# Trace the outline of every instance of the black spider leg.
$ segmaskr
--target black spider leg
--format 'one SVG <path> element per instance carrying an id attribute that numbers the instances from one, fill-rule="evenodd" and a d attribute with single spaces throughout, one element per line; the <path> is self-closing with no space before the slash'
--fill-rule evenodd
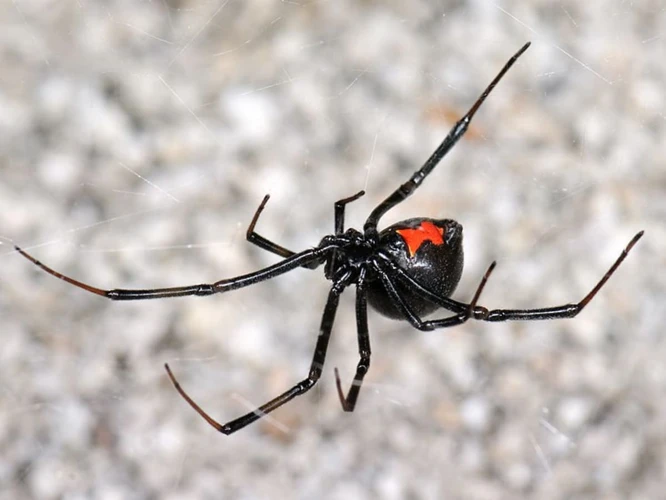
<path id="1" fill-rule="evenodd" d="M 572 318 L 578 315 L 595 296 L 617 269 L 627 256 L 633 247 L 643 235 L 645 231 L 639 231 L 631 240 L 610 268 L 590 292 L 578 303 L 551 307 L 532 309 L 496 309 L 488 311 L 486 316 L 479 319 L 496 322 L 511 320 L 543 320 L 561 318 Z"/>
<path id="2" fill-rule="evenodd" d="M 477 307 L 477 302 L 484 288 L 489 277 L 497 264 L 494 260 L 486 271 L 481 280 L 469 305 L 468 304 L 465 311 L 446 318 L 424 321 L 418 317 L 402 297 L 393 282 L 393 269 L 383 269 L 381 265 L 375 267 L 389 296 L 396 307 L 400 309 L 409 323 L 420 331 L 431 331 L 435 329 L 452 327 L 464 323 L 473 316 Z"/>
<path id="3" fill-rule="evenodd" d="M 358 199 L 364 195 L 366 191 L 362 190 L 355 194 L 346 198 L 336 201 L 334 205 L 334 228 L 336 236 L 342 236 L 344 232 L 345 210 L 346 205 Z M 331 276 L 336 266 L 338 252 L 334 249 L 332 258 L 328 261 L 325 273 L 326 276 Z"/>
<path id="4" fill-rule="evenodd" d="M 355 194 L 337 201 L 334 206 L 334 217 L 335 235 L 341 235 L 344 233 L 345 211 L 346 205 L 352 202 L 357 200 L 365 195 L 365 191 L 361 190 Z"/>
<path id="5" fill-rule="evenodd" d="M 406 199 L 420 186 L 423 181 L 461 138 L 465 133 L 474 115 L 487 97 L 505 74 L 530 45 L 529 41 L 513 56 L 508 61 L 469 110 L 452 128 L 442 142 L 419 170 L 415 172 L 407 182 L 403 184 L 371 212 L 364 225 L 364 234 L 376 237 L 379 219 L 389 210 Z"/>
<path id="6" fill-rule="evenodd" d="M 609 269 L 589 293 L 579 303 L 544 308 L 528 309 L 499 309 L 489 310 L 481 306 L 474 306 L 471 317 L 478 320 L 497 322 L 515 320 L 542 320 L 562 318 L 573 318 L 584 309 L 606 283 L 625 259 L 631 250 L 643 235 L 645 231 L 640 231 L 632 239 Z M 397 266 L 391 266 L 391 272 L 418 294 L 422 297 L 445 308 L 450 309 L 449 303 L 451 299 L 441 297 L 424 287 Z M 382 262 L 383 266 L 388 262 Z"/>
<path id="7" fill-rule="evenodd" d="M 285 258 L 295 255 L 295 252 L 273 242 L 254 231 L 259 218 L 270 198 L 270 194 L 266 194 L 256 211 L 246 231 L 246 240 L 251 243 L 265 250 Z M 356 200 L 365 194 L 364 190 L 354 195 L 336 202 L 334 208 L 335 220 L 335 235 L 341 235 L 344 230 L 344 208 L 346 204 Z M 321 263 L 316 261 L 302 266 L 313 270 L 318 267 Z"/>
<path id="8" fill-rule="evenodd" d="M 454 313 L 461 313 L 469 310 L 469 304 L 457 301 L 448 297 L 439 296 L 422 285 L 394 263 L 391 259 L 381 254 L 377 254 L 381 259 L 380 266 L 386 269 L 391 275 L 396 276 L 415 290 L 412 290 L 426 299 Z M 477 306 L 477 309 L 485 309 L 480 306 Z"/>
<path id="9" fill-rule="evenodd" d="M 255 232 L 255 227 L 261 214 L 270 198 L 270 194 L 266 194 L 256 211 L 246 231 L 246 240 L 251 243 L 265 250 L 278 255 L 284 258 L 288 258 L 294 255 L 296 253 L 288 249 L 271 241 Z M 302 267 L 307 267 L 313 269 L 317 267 L 320 263 L 311 263 Z"/>
<path id="10" fill-rule="evenodd" d="M 319 334 L 309 372 L 307 377 L 287 391 L 254 410 L 225 424 L 220 424 L 206 413 L 182 388 L 169 368 L 168 364 L 164 364 L 168 374 L 177 391 L 204 420 L 221 433 L 228 435 L 233 433 L 252 423 L 298 396 L 303 394 L 311 389 L 319 379 L 322 373 L 333 324 L 341 293 L 347 285 L 349 275 L 345 275 L 334 283 L 330 290 L 322 318 Z"/>
<path id="11" fill-rule="evenodd" d="M 360 359 L 357 365 L 356 372 L 350 388 L 345 398 L 341 385 L 338 367 L 334 368 L 337 391 L 343 410 L 349 412 L 354 411 L 357 399 L 365 376 L 369 369 L 371 353 L 367 315 L 367 301 L 365 273 L 365 269 L 362 269 L 357 285 L 356 294 L 356 308 L 357 340 Z"/>
<path id="12" fill-rule="evenodd" d="M 370 366 L 370 357 L 371 353 L 367 320 L 367 297 L 365 287 L 365 270 L 363 270 L 357 285 L 356 306 L 357 330 L 359 353 L 360 357 L 354 379 L 346 397 L 343 392 L 338 369 L 334 369 L 337 391 L 343 410 L 350 412 L 354 410 L 363 380 Z M 396 306 L 402 310 L 405 316 L 411 324 L 420 330 L 429 331 L 438 328 L 450 327 L 464 323 L 472 316 L 479 298 L 484 288 L 486 283 L 496 264 L 494 261 L 484 275 L 469 305 L 462 304 L 464 311 L 451 317 L 437 320 L 423 321 L 415 314 L 400 295 L 393 283 L 390 276 L 392 269 L 387 272 L 380 266 L 375 266 L 375 270 L 379 273 L 386 290 Z"/>
<path id="13" fill-rule="evenodd" d="M 107 290 L 94 287 L 58 272 L 47 266 L 17 246 L 14 247 L 21 255 L 46 272 L 55 277 L 89 292 L 98 295 L 114 300 L 137 300 L 187 296 L 205 296 L 234 290 L 268 280 L 297 268 L 308 265 L 314 262 L 321 263 L 326 259 L 330 252 L 339 247 L 342 243 L 334 237 L 328 237 L 323 240 L 319 246 L 296 254 L 275 264 L 254 272 L 228 279 L 224 279 L 211 284 L 202 284 L 176 287 L 147 289 L 115 289 Z"/>

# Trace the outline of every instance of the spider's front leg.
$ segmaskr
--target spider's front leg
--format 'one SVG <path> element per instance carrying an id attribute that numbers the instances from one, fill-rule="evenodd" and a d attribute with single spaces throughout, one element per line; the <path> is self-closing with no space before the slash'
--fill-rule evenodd
<path id="1" fill-rule="evenodd" d="M 323 368 L 335 316 L 339 302 L 339 298 L 346 285 L 343 278 L 331 287 L 322 318 L 319 334 L 309 372 L 307 377 L 287 391 L 249 413 L 224 424 L 220 424 L 203 410 L 182 388 L 171 371 L 168 365 L 164 365 L 174 386 L 179 393 L 201 417 L 217 430 L 226 435 L 233 433 L 252 423 L 296 397 L 310 390 L 320 378 Z"/>
<path id="2" fill-rule="evenodd" d="M 189 296 L 204 296 L 231 291 L 271 279 L 299 267 L 306 267 L 313 264 L 320 265 L 340 244 L 330 238 L 317 247 L 295 254 L 273 265 L 254 272 L 232 278 L 220 280 L 214 283 L 150 289 L 101 289 L 70 277 L 55 270 L 41 262 L 21 248 L 15 245 L 15 249 L 18 253 L 49 274 L 70 284 L 89 292 L 109 299 L 122 301 L 154 299 Z"/>
<path id="3" fill-rule="evenodd" d="M 488 96 L 507 72 L 532 43 L 528 42 L 511 57 L 464 116 L 456 122 L 444 139 L 419 170 L 414 173 L 407 182 L 403 184 L 371 212 L 364 225 L 364 233 L 369 234 L 376 234 L 379 220 L 385 213 L 409 197 L 422 183 L 447 154 L 465 134 L 475 114 Z"/>

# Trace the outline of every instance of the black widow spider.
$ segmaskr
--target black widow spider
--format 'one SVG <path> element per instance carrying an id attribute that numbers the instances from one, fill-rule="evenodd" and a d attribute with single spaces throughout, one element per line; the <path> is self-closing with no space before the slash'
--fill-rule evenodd
<path id="1" fill-rule="evenodd" d="M 324 237 L 316 247 L 295 253 L 257 234 L 254 229 L 269 198 L 267 194 L 256 211 L 246 233 L 247 240 L 263 249 L 283 257 L 282 261 L 258 271 L 209 284 L 153 289 L 100 289 L 66 276 L 46 266 L 17 246 L 15 250 L 48 273 L 89 292 L 114 300 L 140 300 L 194 295 L 203 296 L 231 291 L 271 279 L 299 267 L 314 269 L 323 264 L 325 277 L 332 282 L 323 314 L 318 338 L 308 376 L 287 391 L 247 414 L 222 425 L 200 408 L 181 387 L 166 363 L 165 368 L 177 391 L 207 422 L 220 432 L 227 435 L 239 430 L 312 388 L 321 375 L 340 295 L 350 285 L 356 285 L 356 308 L 357 338 L 360 358 L 352 384 L 345 397 L 336 367 L 335 374 L 338 394 L 344 411 L 353 411 L 365 375 L 369 369 L 371 355 L 367 317 L 367 303 L 380 313 L 395 319 L 405 319 L 415 328 L 425 331 L 459 325 L 471 318 L 484 321 L 539 320 L 574 317 L 588 304 L 616 270 L 642 235 L 643 230 L 635 235 L 611 267 L 591 291 L 579 303 L 533 309 L 488 309 L 476 304 L 495 263 L 489 266 L 469 304 L 449 298 L 458 284 L 463 268 L 462 226 L 451 219 L 414 218 L 399 222 L 379 232 L 377 228 L 380 217 L 411 195 L 465 133 L 474 114 L 507 71 L 531 44 L 527 42 L 504 66 L 467 113 L 455 125 L 427 161 L 402 185 L 371 212 L 364 225 L 363 232 L 353 229 L 344 229 L 344 206 L 364 195 L 363 191 L 334 203 L 335 234 Z M 455 314 L 441 319 L 423 320 L 420 318 L 439 308 L 443 308 Z"/>

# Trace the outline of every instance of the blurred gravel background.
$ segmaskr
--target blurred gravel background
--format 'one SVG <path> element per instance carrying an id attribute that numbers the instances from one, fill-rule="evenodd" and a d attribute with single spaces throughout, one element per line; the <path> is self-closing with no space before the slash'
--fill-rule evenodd
<path id="1" fill-rule="evenodd" d="M 663 333 L 666 286 L 666 122 L 665 5 L 663 1 L 313 1 L 16 1 L 0 3 L 0 480 L 0 499 L 432 498 L 663 499 L 666 456 L 666 346 Z M 384 225 L 409 216 L 453 217 L 465 225 L 467 267 L 456 297 L 466 301 L 491 259 L 500 261 L 481 301 L 489 307 L 537 307 L 579 300 L 594 285 L 638 229 L 647 234 L 603 291 L 577 319 L 537 323 L 469 324 L 451 330 L 423 333 L 370 312 L 373 364 L 355 414 L 342 413 L 335 392 L 333 366 L 349 381 L 357 361 L 352 292 L 342 301 L 324 375 L 315 390 L 231 438 L 216 434 L 177 396 L 162 367 L 168 361 L 192 397 L 223 422 L 285 390 L 306 375 L 328 287 L 321 272 L 296 271 L 274 281 L 219 297 L 114 304 L 51 278 L 17 255 L 10 244 L 17 242 L 57 269 L 101 287 L 153 287 L 208 282 L 257 269 L 278 259 L 244 242 L 244 230 L 265 192 L 273 195 L 257 229 L 264 235 L 297 251 L 315 244 L 333 228 L 333 202 L 365 188 L 369 194 L 348 208 L 348 225 L 360 227 L 369 211 L 422 164 L 458 116 L 464 113 L 507 59 L 528 39 L 534 44 L 480 110 L 469 133 L 414 197 L 384 218 Z"/>

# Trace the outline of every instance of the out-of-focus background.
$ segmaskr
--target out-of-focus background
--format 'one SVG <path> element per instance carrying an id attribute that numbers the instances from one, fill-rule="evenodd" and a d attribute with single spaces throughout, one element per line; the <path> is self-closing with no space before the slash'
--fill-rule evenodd
<path id="1" fill-rule="evenodd" d="M 0 8 L 0 499 L 434 498 L 642 499 L 662 497 L 666 458 L 666 347 L 663 332 L 666 291 L 666 115 L 665 14 L 662 2 L 542 1 L 187 1 L 11 1 Z M 384 218 L 385 225 L 410 216 L 453 217 L 465 226 L 466 269 L 455 298 L 468 300 L 488 263 L 500 262 L 480 302 L 489 307 L 537 307 L 577 301 L 596 283 L 637 230 L 646 229 L 645 237 L 589 307 L 575 320 L 495 324 L 472 322 L 454 329 L 423 333 L 370 312 L 373 363 L 354 414 L 341 412 L 332 370 L 339 366 L 345 385 L 351 380 L 357 357 L 352 289 L 341 302 L 323 378 L 313 391 L 232 437 L 220 436 L 191 410 L 170 385 L 162 365 L 168 361 L 188 392 L 217 419 L 227 421 L 282 392 L 307 374 L 328 287 L 321 271 L 298 270 L 273 281 L 221 296 L 116 304 L 49 277 L 12 250 L 16 242 L 53 267 L 99 287 L 159 287 L 209 282 L 258 269 L 280 259 L 244 242 L 244 231 L 265 192 L 272 194 L 257 231 L 294 250 L 307 249 L 333 230 L 333 202 L 365 188 L 368 195 L 348 207 L 348 225 L 359 228 L 370 210 L 418 168 L 510 56 L 529 39 L 533 44 L 480 110 L 468 134 L 412 198 Z"/>

